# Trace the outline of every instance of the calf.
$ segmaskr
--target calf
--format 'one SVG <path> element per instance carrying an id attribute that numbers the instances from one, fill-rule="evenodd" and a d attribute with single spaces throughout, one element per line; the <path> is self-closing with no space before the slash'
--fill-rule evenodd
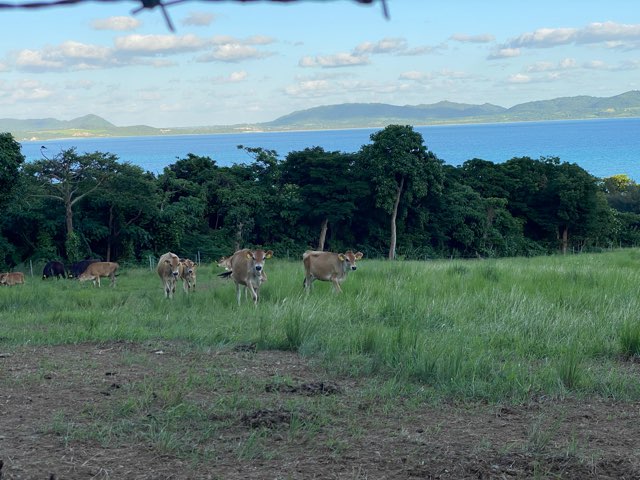
<path id="1" fill-rule="evenodd" d="M 188 293 L 191 288 L 195 290 L 196 280 L 196 269 L 197 265 L 193 261 L 189 259 L 180 259 L 179 268 L 179 276 L 183 281 L 183 288 L 185 293 Z"/>
<path id="2" fill-rule="evenodd" d="M 217 262 L 217 266 L 226 270 L 224 271 L 230 271 L 231 269 L 231 260 L 232 256 L 231 256 L 226 257 L 224 256 L 220 258 L 221 259 Z"/>
<path id="3" fill-rule="evenodd" d="M 115 288 L 116 278 L 116 272 L 119 267 L 118 263 L 112 262 L 94 262 L 89 264 L 84 272 L 79 275 L 79 281 L 82 282 L 90 280 L 93 281 L 93 285 L 99 287 L 101 286 L 100 277 L 109 277 L 111 282 L 111 286 Z"/>
<path id="4" fill-rule="evenodd" d="M 97 259 L 87 259 L 72 263 L 69 268 L 69 278 L 78 278 L 87 268 L 90 264 L 96 262 L 101 261 Z"/>
<path id="5" fill-rule="evenodd" d="M 24 284 L 24 274 L 21 272 L 11 272 L 7 273 L 0 273 L 0 285 L 12 286 L 19 284 Z"/>
<path id="6" fill-rule="evenodd" d="M 230 261 L 231 267 L 231 277 L 234 281 L 236 285 L 236 291 L 237 301 L 240 306 L 241 293 L 240 289 L 243 285 L 251 293 L 255 306 L 258 303 L 260 286 L 263 281 L 264 267 L 264 261 L 273 255 L 272 250 L 266 251 L 259 249 L 256 250 L 246 249 L 235 252 Z"/>
<path id="7" fill-rule="evenodd" d="M 331 281 L 335 292 L 340 293 L 342 292 L 340 285 L 347 277 L 349 271 L 357 269 L 356 262 L 364 256 L 361 252 L 354 253 L 350 250 L 345 253 L 336 253 L 317 251 L 306 251 L 303 255 L 303 261 L 305 272 L 305 276 L 303 284 L 308 292 L 311 288 L 314 280 Z"/>
<path id="8" fill-rule="evenodd" d="M 175 253 L 167 252 L 160 257 L 157 267 L 157 272 L 161 280 L 166 298 L 172 298 L 175 292 L 176 284 L 179 274 L 180 259 Z"/>
<path id="9" fill-rule="evenodd" d="M 42 278 L 45 279 L 55 277 L 59 279 L 65 277 L 66 275 L 64 264 L 58 261 L 49 261 L 43 269 L 43 274 Z"/>

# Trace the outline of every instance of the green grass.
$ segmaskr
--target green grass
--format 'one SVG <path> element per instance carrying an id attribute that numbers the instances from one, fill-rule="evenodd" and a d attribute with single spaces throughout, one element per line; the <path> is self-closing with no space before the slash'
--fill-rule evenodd
<path id="1" fill-rule="evenodd" d="M 640 354 L 640 307 L 636 290 L 640 280 L 640 250 L 622 250 L 598 254 L 491 260 L 408 262 L 361 260 L 359 270 L 349 275 L 341 295 L 334 294 L 327 282 L 316 282 L 309 296 L 302 291 L 302 263 L 270 260 L 267 265 L 269 280 L 262 286 L 260 303 L 256 309 L 250 301 L 236 304 L 234 283 L 217 278 L 218 268 L 203 264 L 198 271 L 198 290 L 187 297 L 179 284 L 174 300 L 165 300 L 158 276 L 147 268 L 122 270 L 116 288 L 99 288 L 69 280 L 58 281 L 27 277 L 27 285 L 0 288 L 0 346 L 122 341 L 181 341 L 196 349 L 215 349 L 242 343 L 255 343 L 258 349 L 295 351 L 314 360 L 336 374 L 375 377 L 422 391 L 434 399 L 451 398 L 464 401 L 519 402 L 537 395 L 600 395 L 620 399 L 640 400 L 640 386 L 625 361 Z M 172 442 L 150 426 L 149 430 L 159 442 Z M 251 445 L 246 445 L 238 455 L 251 456 Z M 256 432 L 254 442 L 261 443 L 260 432 Z"/>

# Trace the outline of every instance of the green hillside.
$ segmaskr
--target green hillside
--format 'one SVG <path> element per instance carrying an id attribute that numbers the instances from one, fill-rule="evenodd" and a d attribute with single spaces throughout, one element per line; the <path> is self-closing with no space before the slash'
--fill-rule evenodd
<path id="1" fill-rule="evenodd" d="M 455 123 L 493 123 L 504 122 L 633 117 L 640 117 L 640 91 L 630 91 L 619 95 L 610 97 L 578 96 L 528 102 L 507 108 L 487 103 L 479 105 L 443 101 L 433 104 L 407 105 L 402 106 L 379 103 L 350 103 L 320 106 L 293 112 L 268 122 L 252 124 L 156 128 L 144 125 L 118 127 L 99 116 L 91 114 L 65 121 L 51 118 L 37 119 L 0 119 L 0 132 L 10 132 L 17 140 L 42 140 L 58 138 L 134 136 L 189 134 L 231 133 L 258 131 L 273 131 L 381 127 L 393 124 L 425 125 Z"/>

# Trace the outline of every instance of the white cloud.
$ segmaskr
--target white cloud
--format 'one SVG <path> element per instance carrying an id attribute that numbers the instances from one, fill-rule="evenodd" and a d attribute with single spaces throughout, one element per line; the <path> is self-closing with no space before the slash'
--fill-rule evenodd
<path id="1" fill-rule="evenodd" d="M 189 26 L 208 26 L 215 20 L 215 15 L 210 13 L 200 12 L 191 12 L 188 16 L 181 21 L 182 25 Z"/>
<path id="2" fill-rule="evenodd" d="M 598 60 L 591 60 L 593 61 L 584 62 L 583 67 L 587 69 L 602 70 L 607 70 L 610 68 L 605 62 Z"/>
<path id="3" fill-rule="evenodd" d="M 403 80 L 411 80 L 419 83 L 423 83 L 428 82 L 434 79 L 434 75 L 432 73 L 428 73 L 415 71 L 407 71 L 409 72 L 404 72 L 399 75 L 399 78 Z"/>
<path id="4" fill-rule="evenodd" d="M 578 66 L 576 59 L 570 58 L 565 58 L 557 63 L 541 61 L 527 67 L 526 72 L 530 73 L 549 72 L 574 69 Z"/>
<path id="5" fill-rule="evenodd" d="M 620 47 L 629 41 L 636 42 L 640 41 L 640 24 L 632 25 L 609 22 L 596 22 L 581 28 L 543 28 L 530 32 L 525 33 L 507 42 L 504 48 L 547 48 L 571 44 L 592 44 L 599 43 L 608 48 Z"/>
<path id="6" fill-rule="evenodd" d="M 45 57 L 48 57 L 41 52 L 33 50 L 26 49 L 17 53 L 15 57 L 15 64 L 18 69 L 23 70 L 37 71 L 54 70 L 61 70 L 65 68 L 65 66 L 63 62 L 59 60 L 53 60 Z"/>
<path id="7" fill-rule="evenodd" d="M 507 80 L 508 83 L 517 83 L 515 84 L 530 83 L 531 81 L 531 77 L 528 77 L 530 76 L 519 73 L 509 76 Z"/>
<path id="8" fill-rule="evenodd" d="M 465 43 L 489 43 L 494 41 L 495 39 L 494 35 L 490 34 L 480 34 L 476 35 L 460 34 L 455 34 L 450 37 L 451 41 L 452 40 Z"/>
<path id="9" fill-rule="evenodd" d="M 55 93 L 53 89 L 44 85 L 40 82 L 29 79 L 25 79 L 12 84 L 4 83 L 0 84 L 0 97 L 2 100 L 2 104 L 15 104 L 21 102 L 32 102 L 44 100 L 53 97 Z"/>
<path id="10" fill-rule="evenodd" d="M 248 78 L 248 73 L 245 71 L 235 71 L 227 76 L 217 76 L 212 78 L 208 81 L 214 84 L 225 84 L 240 83 Z"/>
<path id="11" fill-rule="evenodd" d="M 205 41 L 195 35 L 189 34 L 181 36 L 179 35 L 146 35 L 135 34 L 122 37 L 115 38 L 115 50 L 137 54 L 170 54 L 200 50 L 206 45 Z"/>
<path id="12" fill-rule="evenodd" d="M 363 42 L 354 49 L 355 54 L 362 54 L 369 53 L 373 54 L 392 53 L 402 52 L 407 50 L 407 41 L 403 38 L 386 38 L 374 43 L 370 42 Z"/>
<path id="13" fill-rule="evenodd" d="M 115 61 L 109 48 L 72 41 L 67 41 L 58 46 L 48 46 L 39 51 L 35 50 L 25 49 L 17 52 L 12 55 L 15 67 L 19 70 L 35 72 L 54 71 L 81 70 L 100 68 L 114 64 Z"/>
<path id="14" fill-rule="evenodd" d="M 214 62 L 216 61 L 232 63 L 247 60 L 264 58 L 272 55 L 272 53 L 261 51 L 252 46 L 231 43 L 222 45 L 216 47 L 210 52 L 197 58 L 196 61 L 201 62 Z"/>
<path id="15" fill-rule="evenodd" d="M 99 30 L 127 31 L 134 30 L 141 25 L 140 21 L 132 17 L 124 16 L 115 16 L 107 18 L 94 20 L 91 25 L 94 29 Z"/>
<path id="16" fill-rule="evenodd" d="M 311 57 L 313 56 L 306 56 L 300 59 L 299 66 L 304 67 L 338 68 L 343 67 L 356 66 L 369 64 L 370 62 L 369 57 L 362 55 L 355 55 L 351 53 L 337 53 L 339 54 Z"/>
<path id="17" fill-rule="evenodd" d="M 511 58 L 520 56 L 520 49 L 514 48 L 501 48 L 489 55 L 488 59 L 496 59 Z"/>

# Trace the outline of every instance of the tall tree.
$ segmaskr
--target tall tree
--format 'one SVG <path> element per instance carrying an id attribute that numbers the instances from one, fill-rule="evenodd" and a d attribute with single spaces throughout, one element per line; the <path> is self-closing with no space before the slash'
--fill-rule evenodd
<path id="1" fill-rule="evenodd" d="M 25 173 L 38 181 L 43 189 L 39 196 L 61 202 L 65 209 L 65 223 L 68 248 L 67 255 L 71 261 L 79 254 L 77 250 L 78 244 L 74 231 L 73 220 L 73 209 L 78 202 L 95 191 L 113 175 L 117 164 L 117 157 L 113 154 L 97 152 L 78 155 L 75 148 L 70 148 L 50 158 L 45 158 L 25 165 Z"/>
<path id="2" fill-rule="evenodd" d="M 432 152 L 428 151 L 421 134 L 414 131 L 412 126 L 390 125 L 382 130 L 372 134 L 370 138 L 372 143 L 361 147 L 362 165 L 369 174 L 373 186 L 376 205 L 389 214 L 390 236 L 388 259 L 396 259 L 397 221 L 401 203 L 410 204 L 415 200 L 425 197 L 430 193 L 442 191 L 442 163 Z"/>
<path id="3" fill-rule="evenodd" d="M 366 186 L 353 175 L 354 155 L 337 151 L 327 152 L 321 147 L 313 147 L 298 151 L 290 152 L 281 166 L 283 183 L 297 185 L 301 201 L 302 216 L 319 225 L 319 236 L 317 247 L 320 251 L 324 250 L 327 232 L 330 223 L 338 222 L 351 216 L 355 208 L 355 198 L 362 193 Z"/>
<path id="4" fill-rule="evenodd" d="M 19 143 L 14 140 L 13 136 L 9 133 L 0 133 L 0 192 L 3 192 L 0 196 L 0 206 L 11 197 L 10 195 L 16 183 L 20 166 L 24 162 L 25 158 L 21 151 L 21 147 Z"/>
<path id="5" fill-rule="evenodd" d="M 100 224 L 101 229 L 93 228 L 96 232 L 100 229 L 103 241 L 100 246 L 107 262 L 119 257 L 119 253 L 124 253 L 127 244 L 131 246 L 133 251 L 128 253 L 139 253 L 141 249 L 150 247 L 150 234 L 149 229 L 152 219 L 157 218 L 159 202 L 158 188 L 155 177 L 149 172 L 144 172 L 141 167 L 126 163 L 118 164 L 113 176 L 91 195 L 87 197 L 89 202 L 83 202 L 83 210 L 87 210 L 85 215 L 95 218 L 95 222 Z"/>

